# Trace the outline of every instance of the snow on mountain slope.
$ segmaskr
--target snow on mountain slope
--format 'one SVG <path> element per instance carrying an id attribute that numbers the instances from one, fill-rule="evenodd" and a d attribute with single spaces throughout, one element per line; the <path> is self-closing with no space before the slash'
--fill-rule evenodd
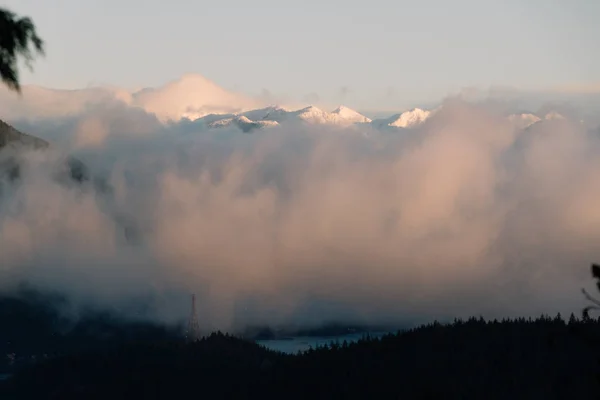
<path id="1" fill-rule="evenodd" d="M 565 120 L 566 118 L 562 115 L 555 111 L 552 111 L 548 113 L 544 116 L 545 121 L 546 120 Z"/>
<path id="2" fill-rule="evenodd" d="M 348 126 L 357 123 L 367 123 L 372 121 L 370 119 L 347 107 L 341 106 L 332 112 L 328 112 L 320 109 L 314 106 L 309 106 L 292 112 L 279 107 L 273 109 L 262 119 L 267 120 L 276 121 L 280 123 L 285 122 L 299 121 L 312 124 L 322 124 L 344 126 Z"/>
<path id="3" fill-rule="evenodd" d="M 227 118 L 217 119 L 206 123 L 209 128 L 215 128 L 226 127 L 231 125 L 234 124 L 235 118 L 236 117 L 229 117 L 231 118 Z"/>
<path id="4" fill-rule="evenodd" d="M 279 123 L 286 121 L 293 120 L 298 114 L 302 110 L 292 111 L 288 110 L 284 108 L 279 107 L 275 107 L 268 111 L 266 115 L 260 119 L 265 120 L 275 121 Z"/>
<path id="5" fill-rule="evenodd" d="M 535 115 L 530 113 L 523 113 L 521 114 L 512 114 L 508 116 L 508 120 L 518 129 L 525 129 L 530 126 L 542 120 Z"/>
<path id="6" fill-rule="evenodd" d="M 389 126 L 405 128 L 415 126 L 423 122 L 431 116 L 431 112 L 427 110 L 423 110 L 419 108 L 414 108 L 414 109 L 406 111 L 402 113 L 393 121 L 389 123 Z"/>
<path id="7" fill-rule="evenodd" d="M 228 91 L 200 75 L 192 74 L 187 74 L 176 80 L 168 83 L 162 87 L 145 89 L 133 93 L 133 104 L 142 108 L 148 112 L 156 114 L 158 118 L 164 121 L 169 120 L 178 120 L 185 117 L 193 121 L 206 115 L 220 113 L 224 114 L 250 110 L 260 106 L 257 101 L 242 95 Z"/>
<path id="8" fill-rule="evenodd" d="M 388 118 L 378 119 L 373 121 L 372 124 L 376 127 L 381 128 L 386 127 L 407 128 L 414 127 L 422 123 L 426 120 L 433 115 L 433 111 L 425 110 L 418 108 L 414 108 L 414 109 L 403 112 L 399 114 L 396 114 Z"/>
<path id="9" fill-rule="evenodd" d="M 235 114 L 209 114 L 195 120 L 202 122 L 208 126 L 217 122 L 221 120 L 233 119 L 237 115 Z"/>
<path id="10" fill-rule="evenodd" d="M 287 109 L 276 105 L 275 106 L 271 106 L 264 108 L 253 110 L 247 111 L 240 114 L 240 115 L 244 116 L 253 121 L 263 120 L 269 115 L 274 113 L 277 114 L 283 114 L 291 112 Z"/>
<path id="11" fill-rule="evenodd" d="M 251 120 L 245 116 L 240 116 L 236 119 L 238 123 L 254 124 L 260 126 L 275 126 L 279 124 L 276 121 L 262 120 L 255 121 Z"/>
<path id="12" fill-rule="evenodd" d="M 279 124 L 274 121 L 267 121 L 263 120 L 255 121 L 251 120 L 245 116 L 241 115 L 228 118 L 218 119 L 212 121 L 206 125 L 210 128 L 221 128 L 226 127 L 235 126 L 239 127 L 242 131 L 247 132 L 256 129 L 267 127 L 277 126 Z"/>
<path id="13" fill-rule="evenodd" d="M 329 123 L 330 119 L 329 113 L 318 108 L 314 106 L 310 106 L 294 112 L 288 114 L 301 120 L 310 123 L 325 124 Z"/>
<path id="14" fill-rule="evenodd" d="M 508 120 L 518 129 L 525 129 L 537 123 L 544 121 L 561 120 L 567 119 L 562 115 L 555 111 L 548 112 L 543 118 L 531 113 L 512 114 L 508 116 Z"/>
<path id="15" fill-rule="evenodd" d="M 368 123 L 372 122 L 370 119 L 352 109 L 348 108 L 344 106 L 340 106 L 335 110 L 329 114 L 336 124 L 343 124 L 364 123 Z"/>
<path id="16" fill-rule="evenodd" d="M 332 112 L 326 112 L 314 106 L 309 106 L 298 110 L 292 111 L 279 106 L 269 106 L 269 107 L 237 113 L 210 114 L 198 119 L 205 123 L 207 127 L 212 128 L 230 126 L 234 124 L 239 126 L 244 129 L 249 128 L 254 129 L 279 125 L 281 123 L 289 123 L 300 122 L 312 124 L 323 124 L 341 126 L 349 126 L 359 123 L 371 123 L 370 119 L 347 107 L 341 106 Z"/>

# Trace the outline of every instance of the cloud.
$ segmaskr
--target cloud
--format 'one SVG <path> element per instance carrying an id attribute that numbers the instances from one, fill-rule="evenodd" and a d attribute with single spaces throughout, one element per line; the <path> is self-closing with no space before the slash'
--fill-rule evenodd
<path id="1" fill-rule="evenodd" d="M 600 94 L 600 82 L 588 82 L 586 83 L 570 83 L 556 86 L 547 91 L 569 94 Z"/>
<path id="2" fill-rule="evenodd" d="M 163 123 L 156 116 L 125 102 L 88 107 L 75 114 L 48 121 L 29 121 L 28 132 L 45 137 L 63 137 L 70 150 L 109 182 L 111 190 L 100 190 L 91 185 L 65 187 L 52 178 L 54 157 L 28 154 L 22 182 L 3 186 L 0 208 L 0 288 L 11 291 L 21 280 L 39 288 L 64 292 L 80 303 L 120 309 L 139 299 L 152 299 L 156 317 L 169 322 L 187 317 L 189 292 L 197 293 L 202 325 L 227 329 L 250 323 L 318 323 L 334 319 L 374 322 L 400 322 L 482 314 L 491 317 L 578 311 L 582 304 L 579 288 L 587 283 L 589 262 L 600 258 L 600 212 L 596 203 L 600 195 L 600 137 L 569 119 L 544 121 L 521 133 L 492 109 L 455 99 L 446 101 L 443 107 L 423 125 L 403 133 L 379 132 L 373 129 L 291 125 L 245 134 L 234 128 L 208 131 L 193 122 Z"/>
<path id="3" fill-rule="evenodd" d="M 146 88 L 133 91 L 107 86 L 70 90 L 61 90 L 25 85 L 22 97 L 5 88 L 0 90 L 0 104 L 3 110 L 3 118 L 10 120 L 34 120 L 75 116 L 91 108 L 110 105 L 124 105 L 141 109 L 156 116 L 160 121 L 178 120 L 183 117 L 196 118 L 212 113 L 221 113 L 236 112 L 265 106 L 264 99 L 260 96 L 253 98 L 225 90 L 213 82 L 197 74 L 187 74 L 158 88 Z"/>
<path id="4" fill-rule="evenodd" d="M 0 105 L 2 109 L 2 118 L 10 120 L 34 120 L 48 118 L 70 117 L 78 115 L 91 107 L 117 103 L 132 104 L 131 94 L 121 89 L 106 87 L 102 87 L 73 90 L 66 90 L 50 89 L 37 86 L 24 85 L 22 89 L 22 95 L 17 94 L 5 88 L 0 88 Z"/>
<path id="5" fill-rule="evenodd" d="M 134 103 L 148 112 L 154 113 L 162 120 L 177 120 L 186 114 L 195 117 L 217 112 L 225 113 L 230 112 L 236 112 L 258 107 L 263 104 L 257 100 L 249 98 L 239 94 L 227 91 L 202 76 L 194 74 L 188 74 L 157 89 L 149 89 L 134 93 Z"/>

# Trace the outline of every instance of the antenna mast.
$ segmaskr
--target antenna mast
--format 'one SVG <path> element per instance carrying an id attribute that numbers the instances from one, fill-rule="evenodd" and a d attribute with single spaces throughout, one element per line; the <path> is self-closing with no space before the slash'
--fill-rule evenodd
<path id="1" fill-rule="evenodd" d="M 188 323 L 187 338 L 188 342 L 193 342 L 200 339 L 200 332 L 199 323 L 196 312 L 196 306 L 195 301 L 196 299 L 195 294 L 192 294 L 192 303 L 191 314 Z"/>

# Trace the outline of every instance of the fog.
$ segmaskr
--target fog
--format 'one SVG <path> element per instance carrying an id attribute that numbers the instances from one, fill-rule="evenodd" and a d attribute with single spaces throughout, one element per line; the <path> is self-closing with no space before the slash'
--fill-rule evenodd
<path id="1" fill-rule="evenodd" d="M 368 127 L 337 128 L 314 125 L 284 125 L 246 134 L 235 128 L 207 130 L 201 124 L 188 121 L 166 123 L 142 109 L 114 102 L 86 107 L 70 115 L 13 121 L 18 128 L 53 142 L 58 150 L 71 152 L 111 185 L 112 192 L 99 191 L 92 185 L 63 185 L 52 178 L 53 153 L 26 154 L 22 181 L 3 188 L 0 209 L 0 291 L 11 292 L 23 281 L 38 289 L 65 293 L 75 304 L 109 308 L 135 317 L 140 303 L 150 307 L 145 316 L 170 323 L 188 318 L 190 293 L 197 293 L 200 325 L 225 330 L 250 324 L 315 324 L 335 320 L 375 323 L 397 323 L 482 315 L 488 318 L 578 312 L 585 303 L 579 288 L 590 285 L 589 262 L 600 259 L 600 135 L 577 120 L 547 120 L 519 132 L 492 107 L 449 98 L 435 115 L 417 128 L 382 132 Z"/>

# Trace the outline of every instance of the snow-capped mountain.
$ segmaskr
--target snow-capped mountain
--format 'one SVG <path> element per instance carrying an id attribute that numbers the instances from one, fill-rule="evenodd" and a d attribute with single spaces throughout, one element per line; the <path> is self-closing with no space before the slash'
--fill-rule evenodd
<path id="1" fill-rule="evenodd" d="M 238 113 L 210 114 L 198 119 L 209 128 L 216 128 L 236 126 L 246 133 L 255 129 L 271 127 L 293 123 L 326 125 L 342 127 L 357 126 L 369 126 L 376 129 L 396 130 L 414 128 L 422 124 L 438 112 L 439 108 L 428 110 L 416 108 L 399 113 L 387 118 L 372 120 L 356 111 L 341 105 L 330 113 L 314 106 L 310 106 L 296 110 L 291 110 L 278 106 L 271 106 L 267 107 Z M 550 112 L 541 117 L 531 113 L 517 113 L 506 116 L 507 120 L 518 130 L 524 130 L 536 123 L 547 120 L 565 119 L 562 115 L 555 112 Z"/>
<path id="2" fill-rule="evenodd" d="M 543 121 L 558 120 L 565 120 L 566 118 L 562 115 L 555 111 L 552 111 L 541 117 L 531 113 L 512 114 L 507 117 L 510 122 L 514 125 L 516 129 L 520 129 L 521 130 L 526 129 L 535 124 Z"/>
<path id="3" fill-rule="evenodd" d="M 288 113 L 291 111 L 281 106 L 274 105 L 263 108 L 252 110 L 239 114 L 242 115 L 253 121 L 264 120 L 269 120 L 268 116 L 274 114 L 283 114 Z M 275 119 L 272 120 L 275 121 Z"/>
<path id="4" fill-rule="evenodd" d="M 389 126 L 400 127 L 405 128 L 415 126 L 422 123 L 430 117 L 432 111 L 424 110 L 416 108 L 411 110 L 401 113 L 395 120 L 389 123 Z"/>
<path id="5" fill-rule="evenodd" d="M 406 111 L 400 114 L 396 114 L 388 118 L 380 119 L 373 121 L 373 124 L 378 127 L 384 127 L 386 126 L 400 128 L 408 128 L 416 126 L 422 123 L 426 120 L 432 115 L 432 111 L 420 109 L 421 108 L 414 108 L 414 109 Z"/>
<path id="6" fill-rule="evenodd" d="M 546 120 L 565 120 L 566 118 L 562 115 L 555 111 L 552 111 L 548 113 L 544 116 L 545 121 Z"/>
<path id="7" fill-rule="evenodd" d="M 320 109 L 314 106 L 309 106 L 299 110 L 293 111 L 289 111 L 279 108 L 268 113 L 264 118 L 266 120 L 276 121 L 281 123 L 285 121 L 289 122 L 294 121 L 315 124 L 342 125 L 351 125 L 355 123 L 365 123 L 370 122 L 370 119 L 347 107 L 341 106 L 332 112 L 328 112 Z"/>
<path id="8" fill-rule="evenodd" d="M 350 126 L 354 124 L 365 123 L 369 123 L 372 121 L 363 115 L 345 106 L 341 106 L 331 112 L 324 111 L 314 106 L 309 106 L 298 110 L 292 111 L 282 107 L 276 106 L 271 106 L 263 109 L 252 110 L 237 114 L 210 114 L 198 119 L 204 123 L 210 128 L 225 127 L 235 124 L 246 129 L 253 129 L 262 127 L 275 126 L 281 123 L 297 123 L 322 124 L 340 126 Z"/>
<path id="9" fill-rule="evenodd" d="M 512 114 L 508 116 L 508 120 L 518 129 L 524 129 L 542 120 L 534 114 L 528 113 L 523 113 L 521 114 Z"/>
<path id="10" fill-rule="evenodd" d="M 328 113 L 314 106 L 309 106 L 300 110 L 285 114 L 285 118 L 295 118 L 305 122 L 312 123 L 320 124 L 327 123 L 329 119 L 328 117 Z M 274 117 L 274 114 L 271 114 L 270 117 Z"/>
<path id="11" fill-rule="evenodd" d="M 206 127 L 215 127 L 235 125 L 247 127 L 266 127 L 284 123 L 325 124 L 330 126 L 345 127 L 357 125 L 362 128 L 384 129 L 391 132 L 404 129 L 414 129 L 430 119 L 437 109 L 414 108 L 388 117 L 373 120 L 345 106 L 341 106 L 332 111 L 327 111 L 314 106 L 285 108 L 275 105 L 267 106 L 264 99 L 226 89 L 199 74 L 185 74 L 179 78 L 154 88 L 131 89 L 102 86 L 72 90 L 60 90 L 28 85 L 23 86 L 24 96 L 19 96 L 6 89 L 0 90 L 0 106 L 3 111 L 3 117 L 11 120 L 64 117 L 82 112 L 90 107 L 106 104 L 125 105 L 129 107 L 139 108 L 150 114 L 154 114 L 162 123 L 175 122 L 185 119 L 196 121 Z M 571 114 L 560 114 L 552 109 L 545 108 L 535 113 L 520 111 L 506 116 L 516 129 L 522 130 L 540 122 L 572 119 Z"/>
<path id="12" fill-rule="evenodd" d="M 368 123 L 372 122 L 372 120 L 357 112 L 356 111 L 344 106 L 340 106 L 329 114 L 330 119 L 336 124 L 345 124 L 364 123 Z"/>
<path id="13" fill-rule="evenodd" d="M 228 91 L 211 81 L 200 75 L 194 74 L 187 74 L 158 88 L 149 88 L 140 90 L 132 94 L 132 103 L 142 108 L 148 112 L 154 113 L 160 120 L 177 120 L 184 118 L 195 120 L 212 113 L 230 113 L 254 109 L 261 104 L 254 99 L 249 98 L 241 94 Z"/>
<path id="14" fill-rule="evenodd" d="M 228 118 L 218 119 L 212 121 L 206 124 L 210 128 L 220 128 L 235 125 L 240 128 L 244 132 L 249 132 L 252 130 L 265 127 L 274 126 L 278 125 L 278 122 L 274 121 L 265 120 L 253 121 L 243 115 Z"/>
<path id="15" fill-rule="evenodd" d="M 345 106 L 341 106 L 331 112 L 324 111 L 314 106 L 309 106 L 293 112 L 280 107 L 272 107 L 263 118 L 263 120 L 275 121 L 280 123 L 285 122 L 290 122 L 294 121 L 315 124 L 325 124 L 343 126 L 351 125 L 357 123 L 368 123 L 372 121 L 363 115 Z"/>
<path id="16" fill-rule="evenodd" d="M 219 121 L 224 120 L 228 120 L 232 119 L 236 117 L 236 114 L 209 114 L 207 115 L 197 119 L 197 121 L 200 121 L 208 126 L 210 126 Z"/>

